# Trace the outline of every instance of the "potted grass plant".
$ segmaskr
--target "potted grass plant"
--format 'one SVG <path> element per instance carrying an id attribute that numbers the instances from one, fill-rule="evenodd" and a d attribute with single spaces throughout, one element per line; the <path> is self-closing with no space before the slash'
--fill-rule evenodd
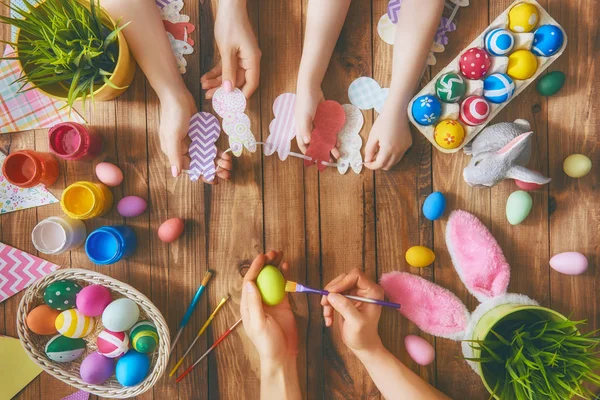
<path id="1" fill-rule="evenodd" d="M 106 11 L 100 7 L 99 0 L 23 0 L 24 7 L 9 5 L 14 17 L 0 16 L 0 22 L 14 26 L 17 30 L 16 39 L 12 42 L 5 42 L 17 50 L 7 58 L 18 60 L 24 73 L 15 83 L 20 85 L 20 91 L 35 88 L 52 97 L 67 101 L 71 108 L 76 100 L 110 100 L 122 93 L 132 81 L 135 70 L 135 64 L 130 53 L 122 32 L 124 26 L 112 20 Z"/>
<path id="2" fill-rule="evenodd" d="M 598 356 L 600 348 L 600 337 L 595 336 L 597 331 L 581 335 L 578 328 L 585 321 L 573 321 L 554 311 L 540 306 L 518 306 L 507 304 L 498 307 L 480 320 L 474 332 L 474 340 L 469 341 L 475 357 L 466 360 L 477 363 L 483 382 L 493 398 L 505 400 L 532 400 L 539 399 L 562 400 L 575 398 L 594 399 L 594 394 L 585 385 L 600 386 L 600 360 Z"/>

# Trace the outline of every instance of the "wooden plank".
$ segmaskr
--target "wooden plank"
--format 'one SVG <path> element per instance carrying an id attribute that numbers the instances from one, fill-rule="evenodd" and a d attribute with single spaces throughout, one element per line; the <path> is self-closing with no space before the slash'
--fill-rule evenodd
<path id="1" fill-rule="evenodd" d="M 462 171 L 470 159 L 461 152 L 450 154 L 444 154 L 433 149 L 432 156 L 433 191 L 443 192 L 447 199 L 447 210 L 443 218 L 434 222 L 434 250 L 436 257 L 434 272 L 434 281 L 457 295 L 472 312 L 478 304 L 477 300 L 467 292 L 451 264 L 444 238 L 446 222 L 451 210 L 462 209 L 471 212 L 481 219 L 489 227 L 491 211 L 489 190 L 469 187 L 462 178 Z M 452 398 L 464 398 L 468 392 L 470 398 L 487 398 L 487 393 L 478 377 L 464 361 L 459 343 L 438 337 L 436 341 L 436 362 L 437 388 Z M 487 2 L 472 2 L 469 6 L 460 9 L 457 16 L 457 30 L 449 34 L 449 43 L 444 52 L 436 55 L 437 63 L 431 70 L 432 77 L 470 43 L 489 23 Z"/>
<path id="2" fill-rule="evenodd" d="M 302 160 L 290 156 L 285 162 L 280 160 L 277 154 L 267 157 L 263 156 L 263 178 L 265 183 L 263 199 L 264 203 L 264 220 L 265 250 L 282 249 L 291 267 L 289 280 L 305 282 L 308 265 L 306 258 L 303 176 Z M 267 0 L 261 2 L 259 16 L 260 23 L 259 40 L 262 50 L 261 112 L 262 142 L 266 140 L 269 134 L 269 125 L 274 117 L 272 107 L 275 100 L 282 93 L 294 93 L 302 49 L 302 39 L 301 25 L 297 23 L 301 19 L 302 7 L 301 2 L 286 2 Z M 298 372 L 303 398 L 307 398 L 308 393 L 315 394 L 307 389 L 309 376 L 307 369 L 307 359 L 318 356 L 319 352 L 310 352 L 319 342 L 319 337 L 308 336 L 309 318 L 307 295 L 289 295 L 296 318 L 299 334 Z M 282 30 L 282 25 L 288 28 Z"/>
<path id="3" fill-rule="evenodd" d="M 361 268 L 372 279 L 376 280 L 375 255 L 375 228 L 373 214 L 373 174 L 367 170 L 358 176 L 351 171 L 342 176 L 338 172 L 336 168 L 330 168 L 319 174 L 319 208 L 321 244 L 321 272 L 324 285 L 341 273 L 345 273 L 355 267 Z M 348 103 L 347 90 L 351 82 L 360 76 L 372 74 L 372 38 L 365 32 L 371 24 L 371 5 L 364 2 L 352 2 L 341 34 L 337 44 L 323 84 L 324 98 L 335 100 L 342 104 Z M 350 399 L 376 395 L 378 391 L 363 366 L 342 341 L 339 325 L 335 324 L 333 328 L 327 329 L 325 335 L 332 338 L 325 338 L 325 399 Z M 372 124 L 372 114 L 368 113 L 362 132 L 368 132 Z"/>

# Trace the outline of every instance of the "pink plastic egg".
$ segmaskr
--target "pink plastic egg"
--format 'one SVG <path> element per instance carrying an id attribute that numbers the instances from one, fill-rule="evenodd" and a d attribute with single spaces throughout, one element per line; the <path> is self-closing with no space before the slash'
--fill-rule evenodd
<path id="1" fill-rule="evenodd" d="M 114 187 L 119 185 L 123 180 L 123 173 L 118 167 L 113 164 L 105 162 L 97 164 L 95 169 L 96 175 L 100 181 L 108 186 Z"/>
<path id="2" fill-rule="evenodd" d="M 104 310 L 112 301 L 111 294 L 109 290 L 103 286 L 98 284 L 85 287 L 77 294 L 76 301 L 77 309 L 84 315 L 94 317 L 102 315 Z"/>
<path id="3" fill-rule="evenodd" d="M 582 254 L 578 252 L 565 252 L 554 255 L 550 260 L 549 263 L 552 268 L 558 272 L 569 275 L 578 275 L 582 274 L 587 270 L 588 266 L 588 261 L 586 257 Z"/>
<path id="4" fill-rule="evenodd" d="M 406 350 L 409 355 L 417 364 L 424 366 L 430 364 L 434 360 L 435 356 L 435 352 L 433 346 L 428 342 L 424 339 L 418 336 L 414 335 L 407 335 L 404 342 Z"/>
<path id="5" fill-rule="evenodd" d="M 136 196 L 127 196 L 120 200 L 117 206 L 117 210 L 120 215 L 124 217 L 136 217 L 142 214 L 146 210 L 147 206 L 147 202 L 143 198 Z"/>
<path id="6" fill-rule="evenodd" d="M 158 230 L 158 235 L 160 240 L 166 243 L 170 243 L 176 240 L 180 237 L 184 230 L 184 220 L 177 218 L 171 218 L 161 224 Z"/>
<path id="7" fill-rule="evenodd" d="M 106 357 L 97 352 L 93 352 L 86 357 L 81 364 L 80 369 L 80 375 L 82 380 L 87 383 L 98 385 L 103 383 L 111 377 L 115 370 L 115 364 L 114 360 Z"/>

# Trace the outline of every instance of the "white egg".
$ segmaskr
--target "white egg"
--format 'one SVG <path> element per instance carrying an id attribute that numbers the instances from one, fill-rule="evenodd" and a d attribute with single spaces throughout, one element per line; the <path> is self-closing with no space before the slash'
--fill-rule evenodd
<path id="1" fill-rule="evenodd" d="M 114 332 L 124 332 L 131 328 L 137 321 L 139 317 L 139 309 L 136 303 L 129 299 L 125 298 L 121 298 L 112 302 L 107 306 L 102 314 L 102 322 L 105 328 Z"/>

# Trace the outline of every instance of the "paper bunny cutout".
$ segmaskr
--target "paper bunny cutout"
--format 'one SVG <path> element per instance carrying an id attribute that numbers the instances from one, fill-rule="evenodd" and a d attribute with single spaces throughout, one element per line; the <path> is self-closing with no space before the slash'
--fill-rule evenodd
<path id="1" fill-rule="evenodd" d="M 175 0 L 165 5 L 161 9 L 161 15 L 163 20 L 166 20 L 172 23 L 185 22 L 189 22 L 190 18 L 189 16 L 180 14 L 180 12 L 183 8 L 184 5 L 183 0 Z"/>
<path id="2" fill-rule="evenodd" d="M 214 111 L 223 119 L 222 125 L 225 132 L 229 137 L 229 144 L 233 154 L 238 157 L 241 155 L 244 147 L 251 152 L 255 152 L 257 148 L 257 144 L 254 136 L 251 130 L 251 125 L 249 117 L 244 113 L 246 106 L 246 99 L 241 89 L 235 88 L 230 93 L 226 93 L 221 86 L 214 94 L 212 103 Z"/>
<path id="3" fill-rule="evenodd" d="M 163 20 L 163 24 L 167 32 L 171 33 L 175 39 L 180 40 L 186 41 L 190 46 L 194 46 L 194 42 L 188 35 L 196 29 L 194 25 L 190 23 L 183 22 L 175 23 L 165 20 Z"/>
<path id="4" fill-rule="evenodd" d="M 346 115 L 342 106 L 338 103 L 332 100 L 326 100 L 318 105 L 313 122 L 314 127 L 311 136 L 311 140 L 306 155 L 312 158 L 312 160 L 304 160 L 304 166 L 310 166 L 317 162 L 318 171 L 324 171 L 327 167 L 321 163 L 330 159 L 330 153 L 337 143 L 337 135 L 344 125 L 346 119 Z"/>
<path id="5" fill-rule="evenodd" d="M 379 113 L 380 113 L 387 97 L 388 96 L 389 88 L 381 88 L 379 84 L 374 79 L 367 77 L 360 77 L 353 81 L 348 88 L 348 96 L 351 103 L 362 110 L 369 110 L 374 108 Z"/>
<path id="6" fill-rule="evenodd" d="M 436 336 L 463 341 L 462 348 L 465 358 L 473 358 L 473 350 L 468 340 L 472 340 L 474 327 L 485 313 L 502 304 L 537 305 L 539 304 L 523 294 L 507 294 L 510 277 L 510 269 L 498 244 L 490 232 L 474 215 L 458 209 L 450 215 L 446 228 L 446 243 L 454 266 L 461 280 L 467 288 L 481 303 L 470 315 L 464 303 L 451 292 L 419 276 L 403 272 L 395 272 L 384 274 L 381 278 L 380 283 L 390 300 L 401 304 L 400 312 L 425 332 Z M 475 372 L 480 373 L 473 362 L 468 361 Z"/>
<path id="7" fill-rule="evenodd" d="M 188 132 L 191 141 L 189 152 L 191 160 L 189 169 L 190 171 L 190 179 L 195 182 L 203 175 L 207 182 L 211 182 L 215 179 L 216 171 L 215 160 L 217 153 L 216 141 L 218 140 L 221 130 L 219 122 L 215 116 L 206 112 L 200 112 L 193 115 L 190 120 L 190 126 Z"/>
<path id="8" fill-rule="evenodd" d="M 464 147 L 464 153 L 473 156 L 463 173 L 464 180 L 471 186 L 481 186 L 492 187 L 504 179 L 511 178 L 531 183 L 542 185 L 552 181 L 537 172 L 528 169 L 524 166 L 529 162 L 531 154 L 531 127 L 528 121 L 522 119 L 518 119 L 511 123 L 500 123 L 489 126 L 479 133 L 473 141 Z"/>
<path id="9" fill-rule="evenodd" d="M 393 24 L 397 24 L 398 20 L 398 16 L 403 0 L 390 0 L 388 3 L 387 10 L 387 14 L 389 19 Z"/>
<path id="10" fill-rule="evenodd" d="M 340 144 L 339 152 L 342 154 L 338 160 L 338 173 L 345 174 L 350 166 L 357 175 L 361 172 L 363 166 L 361 153 L 362 141 L 360 133 L 364 123 L 364 118 L 361 111 L 355 106 L 350 104 L 343 104 L 343 108 L 346 115 L 346 120 L 344 125 L 338 135 L 338 140 Z"/>
<path id="11" fill-rule="evenodd" d="M 295 137 L 296 133 L 295 119 L 294 115 L 295 97 L 295 93 L 283 93 L 277 97 L 273 105 L 274 118 L 269 125 L 270 134 L 267 138 L 264 148 L 264 154 L 270 156 L 277 150 L 279 159 L 283 161 L 288 157 L 291 147 L 291 140 Z"/>
<path id="12" fill-rule="evenodd" d="M 187 41 L 187 36 L 184 37 L 184 40 L 178 40 L 169 32 L 167 32 L 172 49 L 176 58 L 177 63 L 179 71 L 183 75 L 186 71 L 187 62 L 183 56 L 189 54 L 193 54 L 193 48 Z"/>

